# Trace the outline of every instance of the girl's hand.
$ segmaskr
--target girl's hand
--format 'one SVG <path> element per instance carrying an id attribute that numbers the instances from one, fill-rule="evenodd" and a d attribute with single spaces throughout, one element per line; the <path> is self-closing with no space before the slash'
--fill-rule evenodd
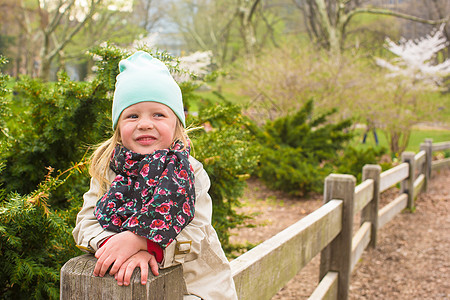
<path id="1" fill-rule="evenodd" d="M 155 276 L 159 275 L 157 262 L 154 256 L 147 251 L 142 250 L 132 256 L 122 264 L 119 270 L 115 275 L 118 285 L 122 285 L 129 286 L 131 277 L 135 268 L 139 267 L 141 271 L 141 284 L 144 285 L 147 283 L 148 275 L 148 266 L 150 265 L 152 272 Z"/>
<path id="2" fill-rule="evenodd" d="M 98 260 L 93 272 L 94 276 L 98 276 L 103 277 L 111 265 L 113 265 L 109 273 L 114 276 L 123 263 L 133 255 L 141 250 L 147 250 L 147 243 L 145 238 L 137 235 L 129 231 L 125 231 L 111 237 L 101 248 L 96 251 L 95 256 Z"/>

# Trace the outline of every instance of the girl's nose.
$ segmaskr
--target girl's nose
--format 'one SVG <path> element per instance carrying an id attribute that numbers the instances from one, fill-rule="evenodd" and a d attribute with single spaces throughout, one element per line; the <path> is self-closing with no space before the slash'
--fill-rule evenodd
<path id="1" fill-rule="evenodd" d="M 144 130 L 147 129 L 153 129 L 154 127 L 154 126 L 153 122 L 149 119 L 141 119 L 138 124 L 138 129 Z"/>

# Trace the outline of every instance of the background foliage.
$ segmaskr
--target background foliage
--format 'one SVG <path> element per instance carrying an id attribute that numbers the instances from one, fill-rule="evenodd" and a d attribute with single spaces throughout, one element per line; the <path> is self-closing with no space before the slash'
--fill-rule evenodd
<path id="1" fill-rule="evenodd" d="M 146 50 L 166 62 L 174 73 L 183 73 L 176 58 L 163 51 L 152 50 L 145 45 L 162 47 L 180 55 L 197 51 L 211 51 L 213 57 L 207 71 L 217 70 L 218 81 L 210 83 L 196 77 L 180 83 L 185 103 L 190 112 L 187 122 L 198 129 L 190 132 L 194 143 L 194 155 L 202 162 L 212 181 L 211 194 L 214 207 L 213 223 L 226 250 L 230 252 L 236 247 L 229 244 L 229 229 L 239 225 L 247 217 L 236 212 L 248 176 L 257 176 L 274 188 L 298 195 L 322 189 L 322 178 L 330 172 L 350 173 L 359 177 L 363 164 L 379 162 L 386 150 L 380 147 L 361 146 L 361 131 L 353 128 L 364 124 L 385 134 L 379 138 L 395 160 L 407 145 L 411 130 L 419 122 L 430 122 L 448 125 L 450 98 L 445 93 L 414 88 L 414 82 L 390 79 L 374 62 L 376 57 L 395 58 L 384 48 L 385 36 L 396 42 L 402 36 L 409 39 L 425 36 L 449 8 L 449 1 L 417 0 L 392 2 L 381 0 L 359 1 L 332 1 L 326 1 L 325 11 L 320 11 L 313 0 L 278 1 L 274 0 L 231 1 L 139 0 L 132 1 L 98 0 L 83 1 L 84 7 L 67 5 L 68 1 L 5 0 L 0 11 L 0 69 L 13 77 L 0 74 L 0 278 L 0 298 L 19 299 L 25 295 L 45 299 L 58 297 L 59 268 L 69 258 L 78 254 L 70 233 L 88 184 L 88 176 L 84 167 L 84 158 L 90 146 L 111 135 L 110 106 L 119 61 L 135 49 Z M 421 24 L 384 16 L 399 12 L 423 17 Z M 449 46 L 432 59 L 440 63 L 450 56 Z M 436 141 L 450 140 L 449 131 L 442 130 L 434 134 Z M 323 17 L 342 16 L 322 25 L 317 17 L 321 12 Z M 371 13 L 350 15 L 360 8 Z M 2 54 L 7 56 L 11 62 L 5 66 Z M 342 23 L 346 16 L 351 16 L 349 23 Z"/>
<path id="2" fill-rule="evenodd" d="M 333 170 L 332 166 L 340 158 L 338 154 L 352 138 L 352 134 L 348 130 L 351 125 L 351 120 L 345 120 L 335 124 L 326 122 L 328 117 L 337 111 L 333 110 L 313 116 L 314 100 L 310 100 L 297 112 L 287 116 L 278 118 L 273 121 L 268 121 L 262 128 L 254 124 L 251 128 L 258 141 L 262 144 L 261 159 L 256 174 L 263 179 L 267 186 L 293 194 L 302 195 L 312 191 L 321 191 L 323 185 L 322 180 Z"/>
<path id="3" fill-rule="evenodd" d="M 71 258 L 80 254 L 74 246 L 71 231 L 73 227 L 72 219 L 68 217 L 67 211 L 57 211 L 48 206 L 47 201 L 50 191 L 59 185 L 63 184 L 67 178 L 76 168 L 72 168 L 66 175 L 61 173 L 55 177 L 50 177 L 50 173 L 34 192 L 26 195 L 20 195 L 16 193 L 2 194 L 0 201 L 0 257 L 0 295 L 2 299 L 59 299 L 59 272 L 62 265 Z"/>
<path id="4" fill-rule="evenodd" d="M 41 81 L 24 77 L 15 84 L 13 100 L 15 104 L 14 110 L 22 112 L 19 114 L 15 114 L 7 121 L 10 125 L 10 133 L 14 138 L 14 144 L 6 151 L 1 154 L 7 164 L 2 181 L 9 191 L 16 191 L 23 194 L 30 193 L 42 180 L 46 172 L 45 167 L 50 166 L 61 171 L 69 168 L 70 164 L 79 160 L 87 149 L 87 145 L 91 145 L 103 137 L 102 133 L 108 123 L 104 113 L 109 109 L 110 104 L 106 99 L 106 91 L 103 85 L 97 83 L 72 82 L 65 73 L 60 73 L 57 83 L 45 83 Z M 54 199 L 54 202 L 63 202 L 63 199 Z"/>
<path id="5" fill-rule="evenodd" d="M 226 252 L 231 252 L 234 248 L 229 242 L 229 230 L 242 223 L 247 216 L 237 213 L 235 208 L 240 205 L 239 198 L 242 194 L 246 184 L 245 180 L 252 174 L 259 160 L 259 147 L 254 141 L 249 131 L 244 129 L 249 122 L 247 118 L 243 116 L 240 107 L 225 101 L 223 103 L 205 106 L 200 109 L 198 117 L 193 120 L 195 124 L 205 124 L 207 129 L 195 130 L 191 136 L 194 144 L 194 156 L 203 163 L 212 183 L 209 192 L 213 202 L 213 225 Z"/>

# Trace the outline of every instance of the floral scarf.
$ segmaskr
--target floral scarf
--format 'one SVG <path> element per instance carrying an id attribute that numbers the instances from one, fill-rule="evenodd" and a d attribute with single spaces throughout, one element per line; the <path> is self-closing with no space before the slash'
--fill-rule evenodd
<path id="1" fill-rule="evenodd" d="M 169 149 L 157 150 L 150 154 L 145 155 L 136 153 L 120 145 L 115 147 L 109 167 L 117 174 L 109 189 L 97 203 L 94 213 L 101 226 L 105 229 L 117 232 L 128 230 L 155 242 L 164 249 L 171 243 L 180 232 L 194 217 L 195 192 L 194 185 L 194 171 L 188 160 L 190 149 L 188 145 L 184 150 L 181 142 L 177 141 Z"/>

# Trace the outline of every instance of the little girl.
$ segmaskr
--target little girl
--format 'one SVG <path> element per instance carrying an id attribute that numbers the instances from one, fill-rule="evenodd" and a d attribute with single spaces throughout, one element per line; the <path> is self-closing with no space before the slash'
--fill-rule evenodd
<path id="1" fill-rule="evenodd" d="M 149 266 L 156 277 L 159 267 L 165 268 L 181 263 L 188 294 L 184 299 L 237 299 L 230 268 L 215 231 L 211 225 L 212 204 L 208 192 L 210 184 L 209 178 L 202 165 L 190 155 L 190 142 L 185 132 L 185 119 L 181 91 L 163 63 L 145 52 L 139 51 L 120 62 L 113 102 L 112 116 L 114 135 L 98 147 L 92 157 L 90 172 L 92 177 L 89 191 L 85 194 L 83 207 L 78 215 L 73 235 L 79 248 L 95 254 L 98 260 L 94 270 L 94 276 L 104 276 L 109 266 L 119 285 L 128 285 L 134 269 L 140 267 L 142 284 L 146 284 Z"/>

